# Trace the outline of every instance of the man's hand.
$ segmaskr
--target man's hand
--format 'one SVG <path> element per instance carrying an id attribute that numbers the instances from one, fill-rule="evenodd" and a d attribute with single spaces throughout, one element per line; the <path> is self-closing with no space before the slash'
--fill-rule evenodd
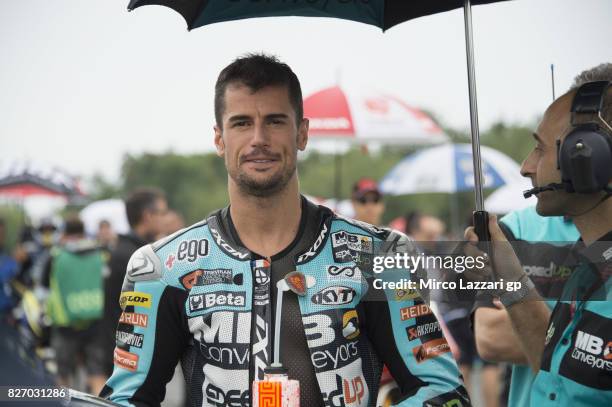
<path id="1" fill-rule="evenodd" d="M 480 270 L 471 270 L 465 274 L 466 278 L 473 281 L 482 281 L 492 276 L 496 282 L 502 279 L 505 281 L 518 281 L 526 276 L 517 257 L 510 243 L 506 238 L 499 226 L 495 215 L 489 216 L 489 229 L 492 241 L 490 245 L 491 253 L 485 253 L 479 249 L 478 245 L 479 241 L 478 237 L 473 227 L 468 227 L 465 231 L 465 238 L 468 242 L 464 247 L 464 253 L 468 256 L 474 257 L 481 256 L 486 256 L 488 259 L 493 258 L 492 269 L 490 260 L 484 269 Z"/>

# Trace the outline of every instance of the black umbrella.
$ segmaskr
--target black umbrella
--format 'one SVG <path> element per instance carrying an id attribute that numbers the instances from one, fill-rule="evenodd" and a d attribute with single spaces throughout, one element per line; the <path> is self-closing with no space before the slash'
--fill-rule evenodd
<path id="1" fill-rule="evenodd" d="M 474 65 L 471 10 L 471 5 L 491 3 L 508 0 L 289 0 L 268 0 L 264 1 L 246 0 L 131 0 L 128 6 L 129 11 L 144 5 L 162 5 L 173 9 L 182 15 L 186 21 L 189 30 L 213 23 L 259 17 L 288 16 L 327 17 L 351 20 L 377 26 L 384 30 L 406 21 L 423 16 L 439 13 L 462 7 L 464 8 L 464 13 L 468 75 L 472 145 L 474 165 L 475 204 L 474 223 L 481 240 L 489 240 L 487 225 L 488 215 L 484 208 L 482 188 L 482 173 Z"/>

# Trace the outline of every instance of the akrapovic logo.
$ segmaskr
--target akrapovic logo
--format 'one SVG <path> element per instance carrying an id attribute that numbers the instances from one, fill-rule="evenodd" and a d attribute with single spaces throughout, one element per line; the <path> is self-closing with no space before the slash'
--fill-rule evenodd
<path id="1" fill-rule="evenodd" d="M 332 286 L 323 289 L 317 293 L 313 295 L 311 299 L 313 303 L 320 305 L 338 305 L 347 304 L 353 301 L 356 294 L 356 291 L 352 288 L 347 287 L 343 286 Z"/>
<path id="2" fill-rule="evenodd" d="M 302 263 L 316 255 L 319 248 L 325 239 L 326 234 L 328 230 L 327 224 L 323 224 L 323 227 L 321 231 L 319 236 L 312 246 L 310 247 L 308 251 L 300 255 L 297 260 L 297 263 Z"/>
<path id="3" fill-rule="evenodd" d="M 140 348 L 142 347 L 144 337 L 143 334 L 129 333 L 131 332 L 116 331 L 116 341 L 120 344 L 128 345 Z"/>
<path id="4" fill-rule="evenodd" d="M 248 257 L 248 253 L 238 251 L 232 247 L 226 242 L 223 239 L 218 231 L 214 228 L 210 227 L 211 234 L 212 234 L 215 240 L 216 244 L 224 250 L 229 254 L 240 259 L 244 259 Z"/>

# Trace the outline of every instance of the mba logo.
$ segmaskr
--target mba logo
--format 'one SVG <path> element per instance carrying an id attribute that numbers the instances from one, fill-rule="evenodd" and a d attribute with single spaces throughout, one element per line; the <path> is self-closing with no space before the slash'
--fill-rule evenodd
<path id="1" fill-rule="evenodd" d="M 612 360 L 612 341 L 607 343 L 607 344 L 604 348 L 604 340 L 597 336 L 586 333 L 582 331 L 578 331 L 576 339 L 575 347 L 597 356 L 603 356 L 604 359 L 608 360 Z"/>

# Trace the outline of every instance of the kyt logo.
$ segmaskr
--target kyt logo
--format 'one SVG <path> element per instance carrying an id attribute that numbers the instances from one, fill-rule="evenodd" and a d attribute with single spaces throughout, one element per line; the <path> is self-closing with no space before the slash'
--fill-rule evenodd
<path id="1" fill-rule="evenodd" d="M 354 298 L 356 294 L 355 290 L 351 288 L 343 286 L 332 286 L 323 289 L 317 293 L 313 295 L 311 299 L 313 303 L 320 305 L 338 305 L 347 304 L 351 302 Z"/>

